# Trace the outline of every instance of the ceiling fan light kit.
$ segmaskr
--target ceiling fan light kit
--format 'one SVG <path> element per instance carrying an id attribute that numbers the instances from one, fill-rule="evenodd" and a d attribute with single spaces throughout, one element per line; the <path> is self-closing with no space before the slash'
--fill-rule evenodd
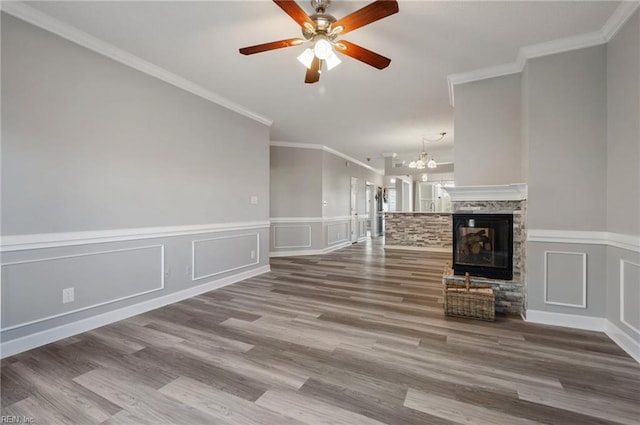
<path id="1" fill-rule="evenodd" d="M 296 3 L 290 0 L 272 0 L 300 26 L 304 39 L 296 38 L 277 41 L 238 49 L 241 54 L 248 55 L 281 48 L 297 46 L 307 42 L 313 43 L 312 47 L 308 48 L 299 55 L 298 60 L 308 69 L 305 78 L 305 83 L 313 83 L 318 82 L 323 65 L 329 71 L 341 63 L 336 52 L 349 56 L 378 69 L 384 69 L 391 63 L 390 59 L 345 40 L 336 40 L 337 37 L 391 15 L 398 12 L 398 5 L 396 0 L 377 0 L 339 20 L 325 12 L 331 0 L 311 0 L 311 4 L 316 13 L 310 16 Z"/>

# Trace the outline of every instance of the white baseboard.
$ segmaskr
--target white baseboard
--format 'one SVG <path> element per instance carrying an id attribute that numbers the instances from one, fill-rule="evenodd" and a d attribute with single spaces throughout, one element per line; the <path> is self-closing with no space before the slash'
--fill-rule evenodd
<path id="1" fill-rule="evenodd" d="M 640 364 L 640 343 L 632 338 L 612 322 L 605 318 L 575 315 L 532 310 L 526 310 L 526 322 L 567 327 L 571 328 L 603 332 L 614 342 L 635 360 Z"/>
<path id="2" fill-rule="evenodd" d="M 453 248 L 430 247 L 405 246 L 401 245 L 389 245 L 385 244 L 384 247 L 385 250 L 400 250 L 415 251 L 434 252 L 451 253 Z"/>
<path id="3" fill-rule="evenodd" d="M 270 265 L 261 267 L 209 282 L 177 292 L 172 293 L 129 306 L 73 322 L 8 341 L 0 343 L 0 359 L 13 355 L 47 344 L 103 326 L 177 302 L 265 273 L 270 272 Z"/>
<path id="4" fill-rule="evenodd" d="M 626 352 L 640 364 L 640 342 L 633 339 L 616 325 L 610 321 L 607 321 L 606 326 L 605 332 L 607 336 L 611 339 L 621 348 Z"/>
<path id="5" fill-rule="evenodd" d="M 603 318 L 550 312 L 534 310 L 526 310 L 526 321 L 528 322 L 549 325 L 560 326 L 578 329 L 605 332 L 607 319 Z"/>
<path id="6" fill-rule="evenodd" d="M 351 241 L 347 241 L 322 249 L 295 250 L 281 251 L 270 251 L 270 257 L 279 257 L 298 256 L 317 255 L 321 255 L 329 253 L 352 245 Z"/>

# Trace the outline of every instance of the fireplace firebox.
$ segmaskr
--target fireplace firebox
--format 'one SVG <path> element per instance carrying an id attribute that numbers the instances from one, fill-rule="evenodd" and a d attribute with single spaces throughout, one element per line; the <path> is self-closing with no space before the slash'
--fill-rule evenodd
<path id="1" fill-rule="evenodd" d="M 464 275 L 467 271 L 470 275 L 496 279 L 509 280 L 513 279 L 513 214 L 463 214 L 455 213 L 453 217 L 453 267 L 455 275 Z"/>

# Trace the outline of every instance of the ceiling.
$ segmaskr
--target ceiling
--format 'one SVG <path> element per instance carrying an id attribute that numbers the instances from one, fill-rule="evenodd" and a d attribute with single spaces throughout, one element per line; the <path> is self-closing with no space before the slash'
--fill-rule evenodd
<path id="1" fill-rule="evenodd" d="M 515 62 L 519 48 L 601 30 L 620 2 L 609 1 L 519 1 L 515 2 L 399 1 L 400 12 L 348 34 L 344 38 L 392 59 L 390 66 L 381 71 L 342 55 L 342 64 L 330 71 L 325 71 L 317 84 L 304 84 L 305 69 L 296 59 L 306 45 L 246 56 L 237 53 L 240 47 L 300 36 L 298 25 L 270 0 L 257 1 L 28 2 L 29 6 L 177 75 L 272 121 L 270 137 L 272 141 L 324 145 L 357 159 L 378 169 L 384 169 L 383 153 L 396 152 L 401 159 L 415 159 L 422 148 L 422 137 L 436 139 L 439 132 L 448 132 L 442 141 L 428 144 L 427 151 L 441 161 L 453 161 L 453 110 L 449 100 L 447 76 Z M 370 3 L 358 1 L 333 1 L 327 11 L 338 19 Z M 305 11 L 313 13 L 309 1 L 298 1 Z"/>

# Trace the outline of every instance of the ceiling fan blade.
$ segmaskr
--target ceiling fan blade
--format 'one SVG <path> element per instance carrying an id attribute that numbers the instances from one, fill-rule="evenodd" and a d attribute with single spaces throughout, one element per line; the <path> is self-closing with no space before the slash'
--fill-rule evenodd
<path id="1" fill-rule="evenodd" d="M 295 21 L 303 28 L 305 23 L 311 25 L 311 29 L 315 27 L 315 23 L 311 19 L 307 13 L 294 1 L 290 0 L 273 0 L 277 5 Z"/>
<path id="2" fill-rule="evenodd" d="M 288 39 L 271 42 L 239 49 L 240 54 L 249 55 L 266 51 L 294 46 L 302 44 L 305 40 L 298 38 L 291 38 L 293 39 Z"/>
<path id="3" fill-rule="evenodd" d="M 320 77 L 320 72 L 321 61 L 316 57 L 314 57 L 313 61 L 310 68 L 307 70 L 305 78 L 305 83 L 315 83 L 319 81 Z"/>
<path id="4" fill-rule="evenodd" d="M 377 0 L 372 3 L 352 13 L 332 24 L 332 28 L 343 27 L 338 33 L 342 35 L 366 25 L 396 13 L 399 11 L 397 0 Z"/>
<path id="5" fill-rule="evenodd" d="M 340 40 L 336 42 L 336 51 L 343 54 L 370 65 L 378 69 L 384 69 L 391 63 L 390 59 L 357 45 L 344 40 Z"/>

